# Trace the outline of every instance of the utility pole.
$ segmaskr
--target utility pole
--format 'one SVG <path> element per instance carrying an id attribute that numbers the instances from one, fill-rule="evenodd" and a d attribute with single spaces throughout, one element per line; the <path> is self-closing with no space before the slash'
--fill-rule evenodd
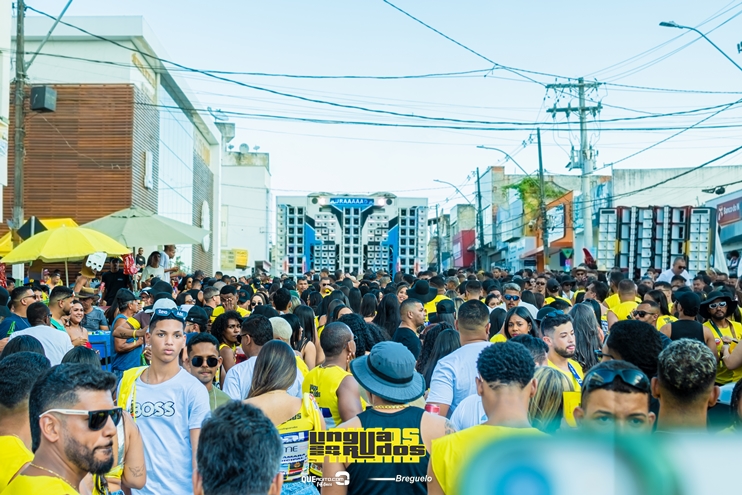
<path id="1" fill-rule="evenodd" d="M 437 272 L 440 274 L 442 271 L 442 255 L 441 251 L 442 251 L 440 231 L 440 224 L 439 207 L 436 203 L 436 235 L 437 257 L 436 255 L 437 261 Z"/>
<path id="2" fill-rule="evenodd" d="M 575 108 L 570 106 L 558 108 L 556 106 L 546 111 L 555 115 L 559 113 L 565 113 L 568 118 L 571 113 L 578 112 L 580 121 L 580 148 L 578 165 L 582 172 L 581 181 L 582 194 L 583 228 L 584 247 L 591 249 L 593 241 L 592 218 L 592 204 L 590 196 L 590 175 L 594 168 L 595 152 L 589 145 L 587 137 L 587 113 L 595 115 L 603 109 L 599 102 L 596 106 L 585 106 L 585 90 L 599 87 L 601 83 L 597 82 L 591 82 L 585 83 L 584 78 L 579 78 L 577 84 L 556 84 L 548 85 L 546 89 L 578 89 L 579 108 Z M 574 168 L 574 164 L 570 164 L 570 169 Z"/>
<path id="3" fill-rule="evenodd" d="M 479 244 L 480 248 L 477 252 L 477 256 L 474 257 L 478 262 L 478 267 L 481 268 L 483 264 L 479 257 L 484 251 L 484 234 L 482 212 L 482 201 L 480 183 L 480 175 L 478 166 L 476 170 L 477 176 L 477 219 L 479 235 Z"/>
<path id="4" fill-rule="evenodd" d="M 539 203 L 543 248 L 543 254 L 544 266 L 539 268 L 542 270 L 548 267 L 549 249 L 548 223 L 546 213 L 545 188 L 544 173 L 542 157 L 542 150 L 541 143 L 540 128 L 537 128 L 538 157 L 539 161 L 539 180 L 540 188 Z"/>
<path id="5" fill-rule="evenodd" d="M 15 80 L 15 109 L 14 180 L 13 231 L 18 229 L 23 225 L 24 211 L 23 191 L 24 187 L 24 167 L 25 149 L 24 145 L 25 135 L 24 115 L 25 93 L 26 69 L 24 57 L 25 50 L 24 33 L 25 0 L 17 0 L 17 24 L 16 47 Z"/>

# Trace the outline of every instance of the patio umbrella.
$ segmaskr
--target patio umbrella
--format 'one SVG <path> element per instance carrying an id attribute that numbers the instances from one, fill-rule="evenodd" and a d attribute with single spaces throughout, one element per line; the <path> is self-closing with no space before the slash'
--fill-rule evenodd
<path id="1" fill-rule="evenodd" d="M 200 244 L 210 231 L 171 219 L 141 208 L 133 207 L 116 212 L 84 225 L 85 228 L 93 229 L 103 233 L 129 247 L 176 244 Z"/>
<path id="2" fill-rule="evenodd" d="M 35 235 L 22 243 L 1 259 L 4 264 L 15 264 L 28 263 L 38 260 L 48 263 L 64 262 L 67 282 L 69 284 L 67 269 L 67 263 L 71 261 L 79 261 L 91 254 L 98 252 L 104 252 L 110 255 L 118 256 L 130 253 L 129 249 L 115 240 L 102 233 L 90 229 L 79 227 L 63 227 L 45 231 Z"/>

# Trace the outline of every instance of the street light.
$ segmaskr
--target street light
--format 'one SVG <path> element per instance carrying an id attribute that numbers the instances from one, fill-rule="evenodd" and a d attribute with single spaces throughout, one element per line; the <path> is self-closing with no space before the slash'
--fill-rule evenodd
<path id="1" fill-rule="evenodd" d="M 472 202 L 461 192 L 457 186 L 449 182 L 436 179 L 434 179 L 433 182 L 436 182 L 448 185 L 454 188 L 464 200 L 468 201 L 467 202 L 470 206 L 474 206 Z"/>
<path id="2" fill-rule="evenodd" d="M 505 155 L 507 159 L 511 161 L 526 175 L 530 175 L 529 173 L 525 171 L 517 161 L 509 154 L 503 150 L 498 148 L 481 145 L 478 145 L 477 148 L 497 151 Z"/>
<path id="3" fill-rule="evenodd" d="M 673 28 L 690 30 L 695 32 L 703 38 L 709 43 L 726 58 L 732 63 L 742 72 L 742 67 L 738 64 L 729 56 L 718 46 L 714 43 L 703 33 L 697 29 L 689 26 L 680 25 L 673 21 L 668 22 L 661 22 L 658 26 Z"/>

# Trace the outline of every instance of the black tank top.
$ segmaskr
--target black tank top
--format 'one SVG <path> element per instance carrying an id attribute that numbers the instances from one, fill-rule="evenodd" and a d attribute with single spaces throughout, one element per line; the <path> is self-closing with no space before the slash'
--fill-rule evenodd
<path id="1" fill-rule="evenodd" d="M 697 321 L 689 320 L 678 320 L 671 323 L 671 340 L 675 341 L 684 338 L 693 339 L 705 343 L 703 325 Z"/>
<path id="2" fill-rule="evenodd" d="M 352 463 L 347 466 L 350 484 L 347 491 L 347 495 L 427 495 L 427 487 L 426 478 L 429 459 L 429 452 L 417 463 Z M 397 412 L 391 413 L 382 413 L 370 408 L 358 415 L 363 428 L 421 428 L 421 420 L 425 411 L 418 407 L 408 407 Z M 419 481 L 413 483 L 407 482 L 385 481 L 369 481 L 370 478 L 396 478 L 397 476 L 408 477 L 413 477 Z"/>

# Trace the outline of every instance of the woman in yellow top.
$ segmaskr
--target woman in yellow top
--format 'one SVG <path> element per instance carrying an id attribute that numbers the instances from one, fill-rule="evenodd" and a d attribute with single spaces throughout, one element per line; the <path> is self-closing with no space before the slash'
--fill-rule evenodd
<path id="1" fill-rule="evenodd" d="M 529 311 L 524 307 L 516 306 L 507 312 L 502 329 L 490 339 L 491 342 L 496 343 L 504 342 L 518 335 L 529 334 L 537 338 L 540 338 L 538 334 L 538 325 L 533 319 Z"/>
<path id="2" fill-rule="evenodd" d="M 650 300 L 656 302 L 660 307 L 660 315 L 657 320 L 656 324 L 657 330 L 661 329 L 665 325 L 677 321 L 677 318 L 672 315 L 669 308 L 667 299 L 664 292 L 659 290 L 650 290 L 644 297 L 644 301 Z"/>
<path id="3" fill-rule="evenodd" d="M 298 373 L 294 352 L 289 345 L 274 339 L 261 348 L 256 361 L 249 394 L 244 402 L 262 410 L 278 429 L 284 445 L 284 454 L 281 460 L 281 469 L 284 479 L 283 494 L 304 495 L 319 494 L 317 488 L 311 483 L 302 482 L 302 477 L 309 476 L 310 466 L 308 459 L 309 433 L 326 429 L 319 407 L 310 393 L 305 393 L 301 399 L 293 396 L 286 391 L 293 385 Z"/>
<path id="4" fill-rule="evenodd" d="M 236 363 L 236 358 L 235 353 L 240 342 L 238 342 L 242 319 L 237 311 L 228 311 L 216 317 L 212 324 L 211 329 L 211 334 L 215 336 L 219 342 L 219 352 L 222 359 L 222 368 L 218 370 L 219 374 L 218 379 L 221 387 L 223 385 L 226 374 Z"/>

